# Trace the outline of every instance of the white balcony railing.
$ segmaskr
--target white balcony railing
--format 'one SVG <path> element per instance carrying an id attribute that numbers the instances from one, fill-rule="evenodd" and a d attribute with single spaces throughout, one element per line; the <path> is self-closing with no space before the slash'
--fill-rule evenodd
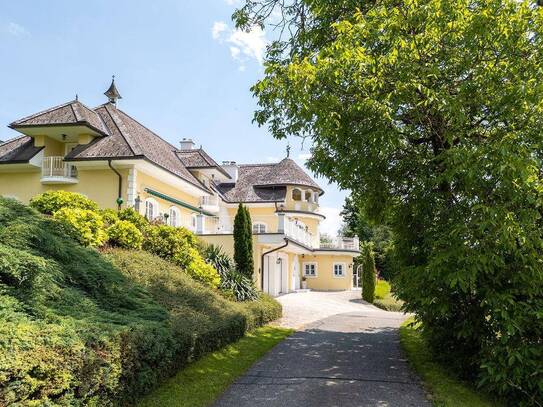
<path id="1" fill-rule="evenodd" d="M 207 206 L 218 207 L 219 205 L 219 198 L 216 196 L 203 196 L 201 197 L 200 198 L 200 205 L 203 206 Z"/>
<path id="2" fill-rule="evenodd" d="M 309 232 L 307 227 L 300 222 L 294 219 L 290 218 L 285 218 L 284 227 L 284 234 L 289 237 L 304 245 L 309 247 L 313 247 L 313 235 Z"/>
<path id="3" fill-rule="evenodd" d="M 78 181 L 77 168 L 69 163 L 64 162 L 62 156 L 52 156 L 48 157 L 44 157 L 42 164 L 42 183 L 74 183 Z"/>
<path id="4" fill-rule="evenodd" d="M 345 250 L 360 250 L 359 245 L 359 241 L 358 237 L 351 238 L 343 237 L 339 237 L 330 242 L 320 242 L 320 249 Z"/>

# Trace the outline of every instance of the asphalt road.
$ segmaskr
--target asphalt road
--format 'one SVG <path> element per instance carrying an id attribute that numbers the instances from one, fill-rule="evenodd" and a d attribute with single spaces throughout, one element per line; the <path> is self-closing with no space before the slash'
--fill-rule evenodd
<path id="1" fill-rule="evenodd" d="M 398 328 L 405 316 L 401 314 L 381 311 L 356 299 L 361 294 L 321 293 L 303 293 L 280 297 L 280 301 L 290 306 L 284 307 L 285 317 L 280 325 L 288 326 L 289 321 L 296 321 L 298 331 L 277 346 L 225 391 L 214 405 L 218 407 L 246 407 L 303 406 L 313 407 L 380 406 L 431 406 L 417 376 L 410 369 L 402 353 L 399 342 Z M 305 325 L 299 314 L 302 310 L 307 317 Z M 315 320 L 321 313 L 323 318 Z M 323 303 L 327 307 L 323 312 Z M 329 309 L 336 309 L 330 314 Z"/>

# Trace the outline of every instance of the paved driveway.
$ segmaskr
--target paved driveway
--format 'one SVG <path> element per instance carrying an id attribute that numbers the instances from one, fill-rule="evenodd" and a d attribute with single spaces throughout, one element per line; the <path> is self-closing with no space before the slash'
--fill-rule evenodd
<path id="1" fill-rule="evenodd" d="M 277 346 L 232 385 L 214 405 L 219 407 L 300 406 L 314 407 L 379 406 L 432 406 L 427 399 L 418 379 L 409 368 L 400 350 L 398 328 L 405 316 L 401 314 L 382 311 L 359 300 L 360 292 L 343 292 L 337 293 L 310 292 L 284 295 L 278 299 L 284 305 L 284 316 L 278 325 L 293 327 L 299 330 Z"/>

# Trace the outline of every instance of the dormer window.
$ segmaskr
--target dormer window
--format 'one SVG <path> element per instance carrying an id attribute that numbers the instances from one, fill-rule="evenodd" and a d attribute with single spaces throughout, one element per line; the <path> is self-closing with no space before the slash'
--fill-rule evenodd
<path id="1" fill-rule="evenodd" d="M 292 190 L 292 199 L 295 201 L 301 201 L 302 199 L 302 191 L 299 189 L 296 188 Z"/>

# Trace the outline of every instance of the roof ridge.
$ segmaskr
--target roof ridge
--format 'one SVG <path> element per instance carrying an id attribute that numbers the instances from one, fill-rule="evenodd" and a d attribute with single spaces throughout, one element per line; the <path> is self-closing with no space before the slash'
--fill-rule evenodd
<path id="1" fill-rule="evenodd" d="M 13 125 L 24 122 L 32 118 L 36 118 L 46 114 L 65 107 L 71 104 L 77 100 L 74 99 L 59 105 L 50 108 L 30 115 L 26 116 L 11 123 L 10 126 Z"/>
<path id="2" fill-rule="evenodd" d="M 30 136 L 25 135 L 22 135 L 0 142 L 0 146 L 2 146 L 7 144 L 18 140 L 22 138 L 28 137 Z"/>
<path id="3" fill-rule="evenodd" d="M 104 107 L 107 113 L 110 117 L 113 123 L 119 132 L 121 136 L 125 141 L 132 152 L 132 154 L 137 155 L 131 143 L 126 137 L 113 116 L 109 110 L 107 104 L 105 104 L 100 106 L 100 107 Z"/>
<path id="4" fill-rule="evenodd" d="M 238 164 L 239 167 L 247 167 L 264 166 L 274 166 L 280 163 L 253 163 L 251 164 Z"/>
<path id="5" fill-rule="evenodd" d="M 69 105 L 71 109 L 71 110 L 73 113 L 76 120 L 76 122 L 82 121 L 81 120 L 76 111 L 74 108 L 74 103 L 70 103 Z"/>

